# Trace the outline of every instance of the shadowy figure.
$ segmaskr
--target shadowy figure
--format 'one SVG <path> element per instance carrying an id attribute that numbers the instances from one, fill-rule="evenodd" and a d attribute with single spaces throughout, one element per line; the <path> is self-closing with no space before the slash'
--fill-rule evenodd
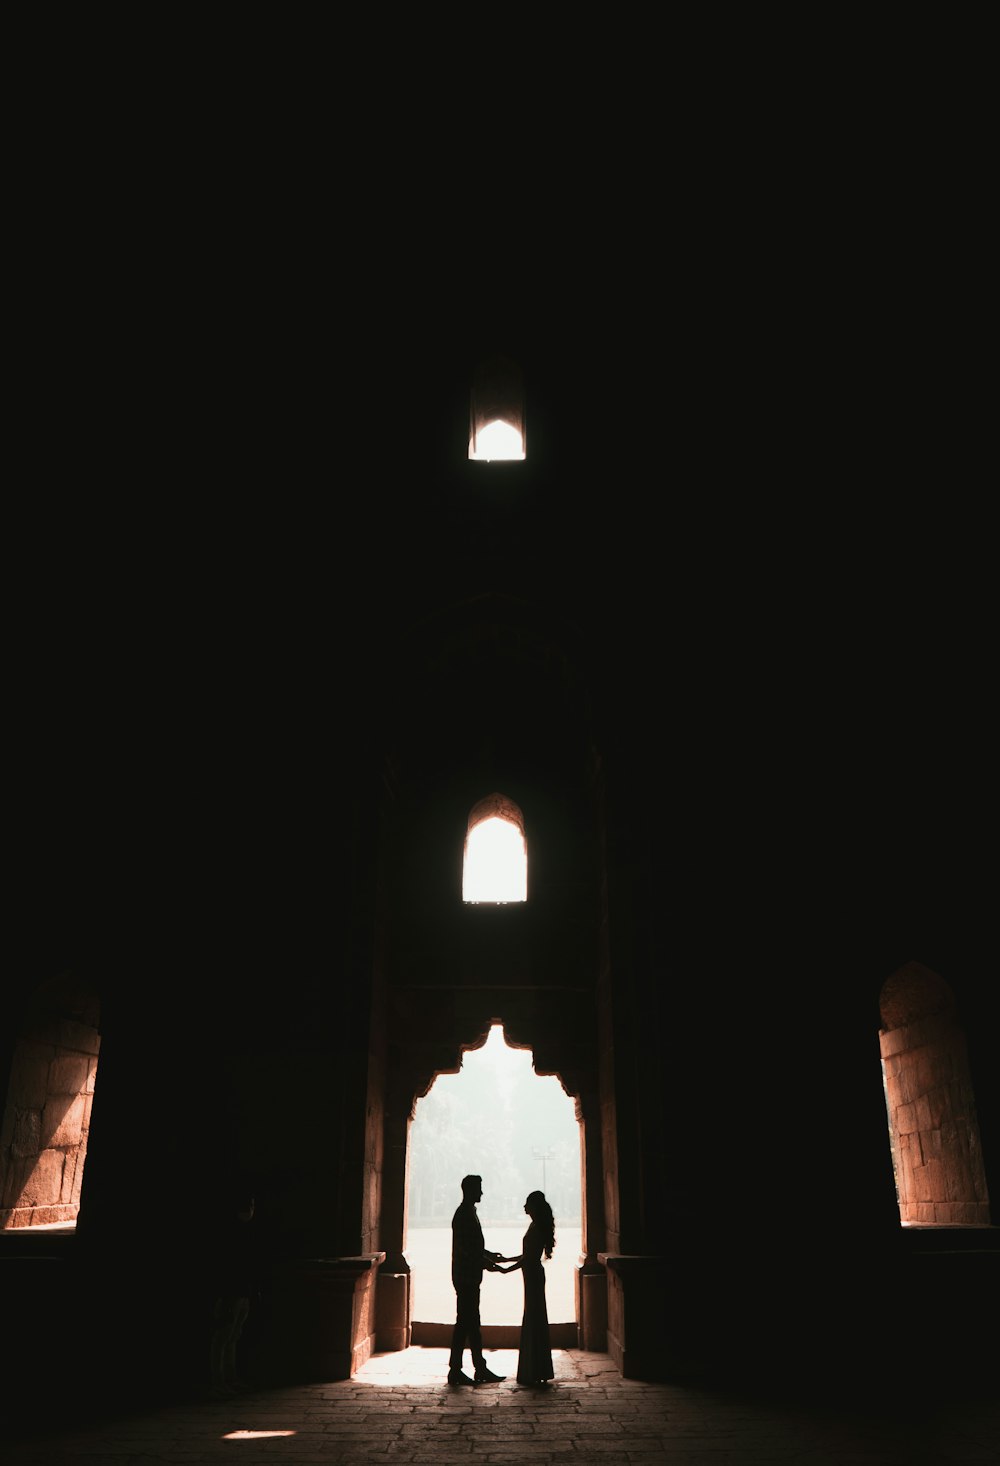
<path id="1" fill-rule="evenodd" d="M 251 1387 L 238 1369 L 239 1343 L 254 1303 L 259 1297 L 259 1263 L 254 1222 L 255 1200 L 251 1187 L 243 1186 L 230 1191 L 227 1207 L 213 1240 L 211 1285 L 213 1289 L 209 1394 L 216 1398 L 227 1398 Z"/>
<path id="2" fill-rule="evenodd" d="M 483 1270 L 496 1271 L 502 1258 L 500 1253 L 486 1250 L 476 1205 L 482 1197 L 482 1181 L 479 1175 L 466 1175 L 462 1181 L 463 1199 L 452 1218 L 452 1280 L 456 1291 L 457 1311 L 451 1349 L 448 1382 L 455 1386 L 501 1382 L 504 1378 L 488 1369 L 483 1354 L 480 1314 L 480 1294 Z M 474 1372 L 474 1379 L 463 1372 L 463 1357 L 466 1343 L 470 1349 Z"/>
<path id="3" fill-rule="evenodd" d="M 529 1386 L 546 1386 L 555 1376 L 552 1359 L 547 1311 L 543 1257 L 550 1258 L 555 1244 L 554 1219 L 552 1211 L 543 1193 L 535 1190 L 526 1199 L 524 1210 L 531 1220 L 522 1240 L 522 1253 L 517 1258 L 501 1259 L 512 1265 L 496 1269 L 504 1273 L 522 1269 L 524 1285 L 524 1308 L 521 1328 L 517 1375 L 518 1384 Z"/>

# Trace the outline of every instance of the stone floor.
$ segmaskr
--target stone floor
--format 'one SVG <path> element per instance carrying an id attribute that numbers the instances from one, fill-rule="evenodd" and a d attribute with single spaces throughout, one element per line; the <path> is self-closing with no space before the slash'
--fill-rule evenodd
<path id="1" fill-rule="evenodd" d="M 0 1438 L 1 1466 L 151 1466 L 155 1463 L 306 1466 L 446 1466 L 458 1462 L 521 1466 L 798 1466 L 996 1466 L 1000 1459 L 1000 1399 L 989 1390 L 965 1398 L 951 1390 L 940 1398 L 923 1387 L 908 1398 L 842 1399 L 835 1390 L 814 1399 L 688 1386 L 622 1380 L 607 1355 L 554 1350 L 557 1378 L 546 1390 L 521 1389 L 515 1382 L 516 1350 L 496 1350 L 487 1355 L 493 1369 L 509 1376 L 503 1383 L 474 1389 L 446 1385 L 447 1351 L 439 1348 L 412 1348 L 404 1352 L 375 1355 L 351 1380 L 255 1391 L 224 1402 L 188 1400 L 144 1410 L 105 1411 L 102 1419 L 49 1425 L 41 1417 L 14 1439 Z"/>

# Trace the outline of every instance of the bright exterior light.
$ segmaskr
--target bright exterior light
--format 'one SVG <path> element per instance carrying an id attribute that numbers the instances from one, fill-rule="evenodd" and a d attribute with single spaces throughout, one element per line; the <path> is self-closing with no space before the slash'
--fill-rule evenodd
<path id="1" fill-rule="evenodd" d="M 480 362 L 473 377 L 470 404 L 469 459 L 482 462 L 523 460 L 526 456 L 526 440 L 522 375 L 518 365 L 506 357 L 496 356 Z"/>
<path id="2" fill-rule="evenodd" d="M 524 440 L 520 431 L 510 423 L 497 419 L 484 426 L 478 433 L 474 442 L 470 440 L 470 459 L 481 461 L 510 460 L 523 460 L 525 456 Z"/>
<path id="3" fill-rule="evenodd" d="M 463 900 L 468 903 L 499 903 L 522 902 L 526 901 L 527 857 L 524 835 L 518 825 L 498 815 L 479 822 L 468 832 L 463 875 Z"/>

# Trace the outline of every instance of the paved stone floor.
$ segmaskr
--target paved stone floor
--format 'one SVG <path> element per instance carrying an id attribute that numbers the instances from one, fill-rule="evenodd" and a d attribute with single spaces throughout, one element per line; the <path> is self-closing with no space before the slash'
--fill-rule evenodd
<path id="1" fill-rule="evenodd" d="M 376 1355 L 349 1381 L 261 1390 L 225 1402 L 189 1401 L 46 1429 L 43 1419 L 13 1440 L 0 1439 L 1 1466 L 150 1466 L 154 1463 L 305 1466 L 391 1466 L 399 1463 L 446 1466 L 459 1462 L 522 1466 L 786 1466 L 950 1466 L 954 1463 L 1000 1463 L 1000 1402 L 988 1392 L 963 1400 L 952 1392 L 938 1400 L 924 1387 L 906 1399 L 845 1402 L 833 1391 L 826 1399 L 775 1398 L 683 1385 L 623 1381 L 607 1356 L 564 1349 L 554 1354 L 558 1377 L 547 1390 L 522 1389 L 515 1384 L 516 1350 L 489 1351 L 492 1368 L 509 1376 L 502 1384 L 473 1389 L 446 1385 L 447 1351 L 436 1348 L 412 1348 L 404 1352 Z"/>

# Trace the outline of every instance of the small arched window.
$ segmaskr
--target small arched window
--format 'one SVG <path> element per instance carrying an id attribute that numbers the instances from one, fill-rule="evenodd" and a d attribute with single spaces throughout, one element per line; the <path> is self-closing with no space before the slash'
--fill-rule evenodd
<path id="1" fill-rule="evenodd" d="M 518 364 L 503 356 L 495 356 L 482 361 L 475 370 L 470 400 L 469 460 L 484 462 L 524 460 L 526 456 L 525 416 L 523 394 L 523 379 Z"/>
<path id="2" fill-rule="evenodd" d="M 527 901 L 527 853 L 523 816 L 517 805 L 501 793 L 493 793 L 477 803 L 470 812 L 465 842 L 463 872 L 463 901 L 467 903 L 512 903 Z"/>

